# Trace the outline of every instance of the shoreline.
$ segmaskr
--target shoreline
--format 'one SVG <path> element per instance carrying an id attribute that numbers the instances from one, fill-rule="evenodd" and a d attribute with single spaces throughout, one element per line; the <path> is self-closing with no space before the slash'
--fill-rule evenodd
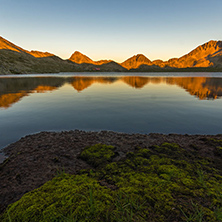
<path id="1" fill-rule="evenodd" d="M 41 72 L 15 73 L 0 73 L 0 77 L 5 77 L 12 76 L 10 77 L 17 76 L 21 76 L 40 75 L 49 75 L 53 74 L 57 75 L 71 73 L 80 73 L 81 75 L 85 73 L 92 75 L 97 75 L 99 72 L 100 76 L 102 72 L 103 75 L 106 75 L 106 73 L 113 73 L 114 75 L 117 73 L 121 73 L 121 75 L 124 75 L 126 73 L 130 73 L 131 75 L 135 75 L 136 73 L 140 73 L 144 75 L 146 73 L 150 74 L 151 73 L 176 73 L 222 73 L 222 68 L 218 69 L 219 68 L 206 68 L 202 67 L 200 68 L 184 68 L 172 69 L 168 69 L 150 70 L 142 70 L 138 69 L 130 70 L 119 71 L 111 70 L 103 70 L 97 71 L 79 70 L 61 71 L 55 72 L 57 71 L 46 72 L 48 71 Z"/>
<path id="2" fill-rule="evenodd" d="M 3 151 L 8 157 L 4 162 L 0 164 L 0 175 L 1 179 L 0 184 L 0 215 L 9 204 L 14 202 L 21 198 L 26 193 L 41 186 L 46 182 L 50 180 L 60 172 L 64 170 L 66 173 L 75 174 L 84 169 L 90 169 L 93 167 L 77 157 L 85 147 L 94 145 L 99 143 L 114 146 L 118 155 L 113 161 L 117 161 L 125 157 L 128 152 L 133 152 L 138 149 L 138 147 L 149 149 L 153 146 L 165 143 L 176 143 L 188 153 L 190 152 L 195 153 L 203 158 L 213 158 L 217 162 L 220 157 L 214 154 L 214 146 L 208 143 L 208 139 L 212 139 L 222 140 L 222 134 L 214 135 L 200 135 L 160 134 L 156 133 L 144 134 L 135 133 L 135 134 L 120 133 L 111 131 L 89 132 L 77 130 L 72 131 L 52 132 L 42 132 L 35 134 L 26 136 L 4 148 Z"/>

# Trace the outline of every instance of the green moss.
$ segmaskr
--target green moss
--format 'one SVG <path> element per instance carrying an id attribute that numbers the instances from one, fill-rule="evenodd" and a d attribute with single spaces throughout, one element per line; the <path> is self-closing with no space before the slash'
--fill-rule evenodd
<path id="1" fill-rule="evenodd" d="M 64 174 L 61 176 L 57 177 L 43 185 L 42 187 L 26 194 L 18 201 L 10 206 L 1 221 L 9 221 L 8 216 L 9 214 L 12 221 L 31 221 L 35 222 L 45 221 L 43 222 L 52 221 L 65 221 L 69 218 L 75 219 L 78 221 L 92 221 L 99 220 L 101 221 L 106 218 L 110 204 L 112 200 L 109 190 L 99 185 L 96 180 L 85 175 L 70 175 Z"/>
<path id="2" fill-rule="evenodd" d="M 216 145 L 222 146 L 222 140 L 220 140 L 213 138 L 209 138 L 208 141 L 210 143 Z"/>
<path id="3" fill-rule="evenodd" d="M 110 162 L 115 155 L 114 150 L 116 149 L 112 146 L 110 146 L 102 144 L 96 144 L 96 145 L 88 147 L 85 148 L 81 153 L 79 157 L 84 160 L 91 165 L 95 167 L 106 164 L 108 162 Z"/>
<path id="4" fill-rule="evenodd" d="M 208 209 L 210 210 L 213 198 L 217 196 L 216 192 L 211 192 L 212 188 L 218 186 L 219 182 L 221 179 L 212 184 L 211 176 L 206 172 L 197 168 L 196 160 L 202 161 L 208 166 L 208 161 L 204 161 L 201 159 L 188 159 L 192 155 L 187 155 L 184 150 L 176 144 L 165 143 L 160 146 L 153 147 L 153 152 L 148 149 L 140 149 L 134 153 L 131 152 L 127 154 L 126 159 L 116 163 L 109 163 L 100 173 L 100 177 L 117 185 L 119 189 L 128 194 L 133 193 L 143 197 L 144 201 L 146 201 L 146 207 L 152 212 L 159 212 L 154 216 L 158 218 L 156 221 L 166 220 L 166 218 L 175 217 L 182 217 L 180 208 L 178 208 L 178 200 L 182 200 L 181 207 L 188 213 L 195 214 L 195 210 L 190 205 L 186 205 L 187 201 L 194 200 L 199 198 L 204 199 L 208 204 Z M 203 208 L 203 216 L 206 220 L 205 208 Z M 181 153 L 183 160 L 179 160 L 178 158 Z M 155 151 L 160 154 L 156 156 Z"/>
<path id="5" fill-rule="evenodd" d="M 9 206 L 2 219 L 3 222 L 9 221 L 9 216 L 16 221 L 150 221 L 154 222 L 165 221 L 221 221 L 222 197 L 222 173 L 220 169 L 214 167 L 214 162 L 188 153 L 176 144 L 165 143 L 160 146 L 151 147 L 150 149 L 143 148 L 139 148 L 134 152 L 129 152 L 124 159 L 122 159 L 117 162 L 112 162 L 113 157 L 115 156 L 114 147 L 100 144 L 85 148 L 79 157 L 94 166 L 101 166 L 94 170 L 82 170 L 81 175 L 68 175 L 64 173 L 60 175 L 44 185 L 40 188 L 25 195 L 17 202 Z M 101 185 L 98 181 L 101 181 L 109 187 L 113 187 L 113 190 Z"/>
<path id="6" fill-rule="evenodd" d="M 140 157 L 148 158 L 152 155 L 152 151 L 149 149 L 139 149 L 137 153 L 137 156 L 142 156 Z"/>

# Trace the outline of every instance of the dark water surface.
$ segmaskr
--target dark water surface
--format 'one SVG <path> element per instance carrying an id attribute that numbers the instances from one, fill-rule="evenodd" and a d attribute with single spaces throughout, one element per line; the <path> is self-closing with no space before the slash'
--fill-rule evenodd
<path id="1" fill-rule="evenodd" d="M 41 131 L 50 131 L 71 130 L 78 129 L 90 131 L 110 130 L 131 133 L 146 133 L 155 132 L 159 133 L 202 134 L 222 134 L 222 73 L 210 74 L 206 74 L 178 73 L 173 77 L 168 74 L 162 73 L 165 77 L 154 73 L 153 75 L 159 75 L 155 77 L 144 74 L 138 74 L 134 77 L 130 72 L 127 76 L 110 74 L 106 75 L 74 74 L 74 75 L 28 76 L 0 77 L 0 149 L 23 136 Z M 199 77 L 192 77 L 195 75 Z"/>

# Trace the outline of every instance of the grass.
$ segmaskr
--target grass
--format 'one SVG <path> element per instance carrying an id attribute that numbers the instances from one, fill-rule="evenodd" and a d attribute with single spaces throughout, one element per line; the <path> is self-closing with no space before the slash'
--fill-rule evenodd
<path id="1" fill-rule="evenodd" d="M 82 152 L 79 157 L 92 166 L 91 170 L 84 170 L 75 175 L 69 175 L 62 171 L 56 177 L 39 188 L 26 194 L 18 201 L 10 205 L 0 219 L 1 222 L 12 221 L 20 222 L 25 221 L 105 221 L 150 221 L 154 222 L 169 221 L 190 221 L 194 222 L 217 221 L 222 221 L 222 174 L 220 166 L 216 164 L 210 159 L 206 160 L 196 155 L 196 153 L 189 153 L 174 143 L 164 143 L 160 146 L 155 146 L 148 148 L 139 148 L 134 152 L 129 152 L 125 157 L 114 163 L 113 158 L 117 155 L 114 147 L 100 144 L 85 148 Z M 219 142 L 212 141 L 217 148 Z M 107 186 L 101 185 L 100 181 L 104 181 Z"/>
<path id="2" fill-rule="evenodd" d="M 204 217 L 204 214 L 202 206 L 199 207 L 196 203 L 195 205 L 191 200 L 191 204 L 193 205 L 191 205 L 193 209 L 193 212 L 187 215 L 188 214 L 184 213 L 184 212 L 181 208 L 181 211 L 185 217 L 185 221 L 188 222 L 197 221 L 202 222 Z"/>

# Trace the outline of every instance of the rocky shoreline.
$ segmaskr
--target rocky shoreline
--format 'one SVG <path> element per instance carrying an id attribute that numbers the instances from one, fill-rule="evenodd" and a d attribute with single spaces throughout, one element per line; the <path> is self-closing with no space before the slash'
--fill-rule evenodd
<path id="1" fill-rule="evenodd" d="M 171 134 L 167 135 L 154 133 L 148 134 L 133 134 L 119 133 L 110 131 L 90 132 L 76 130 L 74 131 L 52 132 L 41 132 L 37 134 L 27 136 L 12 144 L 5 148 L 4 152 L 8 157 L 4 162 L 0 164 L 0 213 L 2 213 L 9 204 L 14 202 L 21 198 L 26 193 L 41 186 L 62 171 L 72 174 L 78 173 L 82 169 L 88 169 L 93 167 L 84 161 L 78 158 L 78 156 L 85 147 L 100 143 L 114 146 L 118 155 L 115 157 L 114 161 L 124 158 L 128 152 L 134 152 L 138 147 L 145 148 L 149 148 L 155 145 L 160 145 L 166 142 L 169 143 L 175 143 L 177 144 L 188 152 L 194 153 L 199 157 L 213 159 L 220 169 L 222 167 L 221 162 L 221 156 L 215 153 L 215 146 L 208 141 L 211 139 L 222 140 L 222 134 L 214 135 L 187 135 Z"/>

